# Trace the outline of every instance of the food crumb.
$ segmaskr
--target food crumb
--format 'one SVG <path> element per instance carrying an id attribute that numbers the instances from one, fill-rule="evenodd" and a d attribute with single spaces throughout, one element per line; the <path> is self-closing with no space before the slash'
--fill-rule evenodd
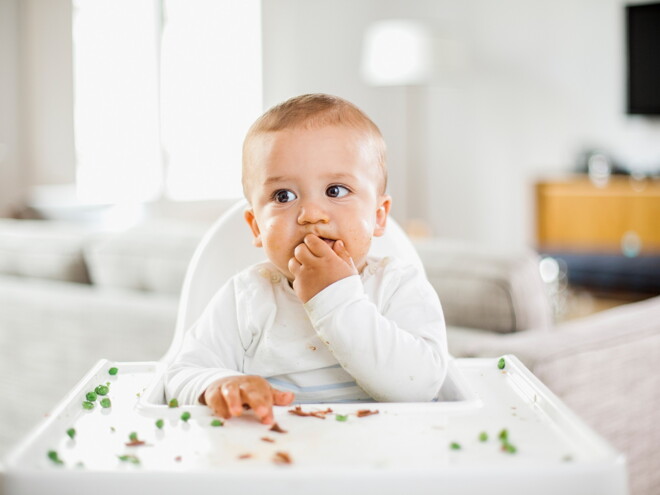
<path id="1" fill-rule="evenodd" d="M 271 431 L 282 434 L 287 433 L 287 430 L 282 429 L 278 424 L 279 423 L 274 423 L 270 429 L 270 431 Z"/>
<path id="2" fill-rule="evenodd" d="M 263 437 L 262 436 L 260 440 L 266 442 L 271 443 L 275 443 L 275 440 L 273 438 L 266 436 Z"/>
<path id="3" fill-rule="evenodd" d="M 320 419 L 325 419 L 326 414 L 330 414 L 333 412 L 331 408 L 329 408 L 323 411 L 315 411 L 307 412 L 302 410 L 301 406 L 295 406 L 295 408 L 288 411 L 291 415 L 292 414 L 305 417 L 310 416 L 316 417 Z"/>
<path id="4" fill-rule="evenodd" d="M 289 454 L 285 452 L 281 451 L 277 451 L 274 456 L 273 461 L 278 464 L 291 464 L 292 460 Z"/>
<path id="5" fill-rule="evenodd" d="M 173 459 L 177 462 L 181 462 L 182 460 L 182 456 L 177 456 Z"/>
<path id="6" fill-rule="evenodd" d="M 238 457 L 238 459 L 245 460 L 243 459 L 248 459 L 252 458 L 252 454 L 248 453 L 243 453 L 245 454 L 240 454 Z"/>
<path id="7" fill-rule="evenodd" d="M 369 410 L 366 409 L 362 410 L 358 410 L 356 413 L 357 417 L 363 417 L 371 415 L 378 414 L 379 412 L 379 410 Z"/>

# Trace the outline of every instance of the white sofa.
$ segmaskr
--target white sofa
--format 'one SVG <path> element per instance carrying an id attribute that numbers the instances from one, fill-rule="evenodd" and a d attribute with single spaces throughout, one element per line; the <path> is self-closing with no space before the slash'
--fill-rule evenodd
<path id="1" fill-rule="evenodd" d="M 0 220 L 0 395 L 0 456 L 60 400 L 99 358 L 134 361 L 159 359 L 165 352 L 172 338 L 176 318 L 178 295 L 188 262 L 207 225 L 168 221 L 148 222 L 122 232 L 96 232 L 85 227 L 46 221 Z M 429 278 L 439 294 L 447 318 L 450 352 L 457 357 L 515 354 L 589 424 L 628 456 L 632 495 L 651 495 L 660 484 L 660 452 L 660 427 L 656 424 L 660 407 L 660 379 L 657 373 L 660 360 L 660 297 L 610 310 L 576 321 L 554 326 L 550 302 L 538 270 L 538 258 L 534 252 L 497 253 L 469 244 L 443 240 L 416 243 Z"/>

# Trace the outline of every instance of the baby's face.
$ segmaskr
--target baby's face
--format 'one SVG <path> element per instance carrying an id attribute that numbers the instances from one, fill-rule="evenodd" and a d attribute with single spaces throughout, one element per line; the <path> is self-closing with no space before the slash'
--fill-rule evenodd
<path id="1" fill-rule="evenodd" d="M 382 173 L 374 151 L 367 138 L 352 129 L 338 126 L 328 126 L 318 129 L 295 129 L 266 134 L 256 138 L 252 150 L 253 164 L 250 169 L 248 198 L 252 207 L 245 215 L 253 233 L 255 245 L 264 248 L 269 259 L 290 280 L 294 279 L 287 267 L 296 246 L 301 243 L 307 234 L 315 234 L 332 246 L 336 240 L 342 239 L 359 272 L 364 268 L 372 237 L 383 235 L 391 199 L 381 193 Z"/>

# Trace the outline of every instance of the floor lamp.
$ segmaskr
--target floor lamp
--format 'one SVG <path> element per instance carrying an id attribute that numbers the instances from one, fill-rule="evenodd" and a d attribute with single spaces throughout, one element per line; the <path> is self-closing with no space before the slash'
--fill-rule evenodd
<path id="1" fill-rule="evenodd" d="M 363 79 L 368 84 L 374 86 L 396 86 L 405 88 L 406 95 L 405 130 L 406 181 L 405 194 L 405 219 L 403 223 L 410 236 L 430 236 L 430 226 L 428 216 L 428 197 L 427 188 L 428 178 L 425 146 L 427 142 L 425 138 L 426 86 L 431 80 L 434 68 L 433 39 L 429 28 L 417 21 L 396 19 L 378 21 L 369 25 L 364 35 L 361 69 Z"/>

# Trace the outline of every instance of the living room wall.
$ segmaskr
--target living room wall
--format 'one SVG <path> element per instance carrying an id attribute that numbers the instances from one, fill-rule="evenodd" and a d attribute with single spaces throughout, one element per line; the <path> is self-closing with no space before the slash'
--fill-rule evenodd
<path id="1" fill-rule="evenodd" d="M 425 201 L 429 222 L 434 235 L 470 239 L 506 249 L 534 241 L 532 186 L 534 179 L 572 170 L 578 153 L 585 147 L 602 147 L 633 167 L 650 170 L 660 164 L 660 124 L 655 120 L 624 115 L 623 0 L 542 1 L 434 0 L 263 0 L 265 106 L 302 92 L 323 91 L 343 95 L 363 107 L 382 128 L 389 146 L 390 191 L 395 198 L 394 217 L 406 221 L 407 114 L 412 95 L 422 108 L 415 117 L 419 131 L 412 136 L 417 158 L 423 161 L 428 180 L 416 185 Z M 75 176 L 71 68 L 71 0 L 0 0 L 0 216 L 37 186 L 70 183 Z M 370 87 L 359 77 L 360 51 L 364 30 L 372 21 L 389 18 L 419 19 L 431 24 L 439 36 L 451 39 L 465 48 L 467 64 L 462 72 L 412 92 L 400 87 Z"/>
<path id="2" fill-rule="evenodd" d="M 390 147 L 390 190 L 395 198 L 394 215 L 405 219 L 406 126 L 407 89 L 399 87 L 368 87 L 360 77 L 360 47 L 365 30 L 372 21 L 391 18 L 417 19 L 433 27 L 437 35 L 457 42 L 465 49 L 467 62 L 464 72 L 417 89 L 417 101 L 425 101 L 421 129 L 426 133 L 413 144 L 421 147 L 428 180 L 415 186 L 426 199 L 433 234 L 469 239 L 508 249 L 534 240 L 533 180 L 572 170 L 583 148 L 601 148 L 632 168 L 660 171 L 660 123 L 655 119 L 626 117 L 624 110 L 623 0 L 498 1 L 478 0 L 351 1 L 281 0 L 264 2 L 265 104 L 271 104 L 297 93 L 323 91 L 344 95 L 360 104 L 380 126 Z"/>

